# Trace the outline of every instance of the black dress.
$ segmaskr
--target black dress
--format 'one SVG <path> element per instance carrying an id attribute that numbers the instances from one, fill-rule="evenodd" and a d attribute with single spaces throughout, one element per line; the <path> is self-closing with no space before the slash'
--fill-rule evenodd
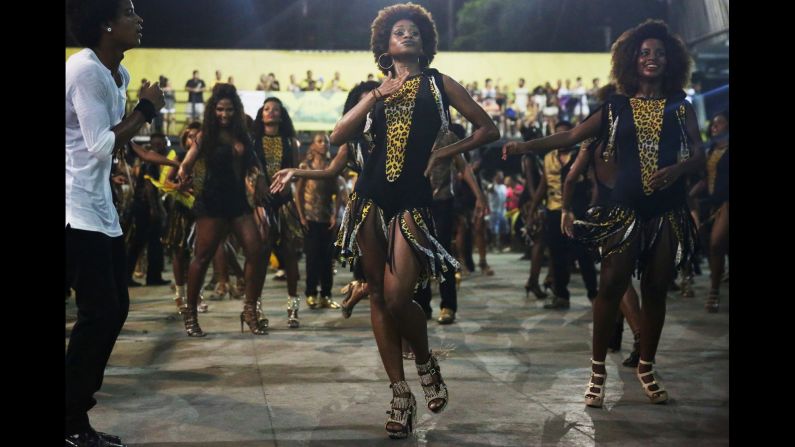
<path id="1" fill-rule="evenodd" d="M 694 224 L 686 203 L 686 183 L 683 175 L 667 189 L 655 190 L 649 185 L 652 175 L 658 170 L 687 159 L 690 155 L 690 145 L 685 128 L 685 96 L 683 92 L 664 99 L 643 99 L 614 95 L 602 107 L 602 121 L 598 138 L 590 145 L 591 149 L 603 143 L 605 147 L 601 155 L 606 160 L 611 159 L 618 165 L 613 191 L 601 185 L 600 192 L 602 206 L 590 209 L 585 219 L 576 221 L 574 228 L 576 238 L 595 247 L 602 258 L 624 251 L 637 235 L 641 238 L 640 255 L 636 263 L 637 273 L 642 272 L 665 224 L 670 225 L 676 243 L 675 266 L 680 269 L 686 266 L 696 249 L 697 239 Z"/>
<path id="2" fill-rule="evenodd" d="M 194 167 L 194 189 L 195 201 L 192 211 L 196 217 L 205 217 L 233 219 L 253 212 L 246 196 L 245 177 L 251 167 L 255 165 L 256 160 L 250 144 L 247 140 L 242 154 L 237 154 L 233 146 L 229 144 L 218 144 L 213 150 L 203 153 L 197 161 Z"/>
<path id="3" fill-rule="evenodd" d="M 407 80 L 399 90 L 383 101 L 379 101 L 369 113 L 365 134 L 370 143 L 371 149 L 345 211 L 336 243 L 342 260 L 351 264 L 353 271 L 357 268 L 361 255 L 356 237 L 361 225 L 370 213 L 376 213 L 388 244 L 386 263 L 392 266 L 394 239 L 399 231 L 408 242 L 422 267 L 417 286 L 423 286 L 432 277 L 443 281 L 442 273 L 459 267 L 458 263 L 438 242 L 430 208 L 432 204 L 432 190 L 430 182 L 423 174 L 435 142 L 441 134 L 448 131 L 449 113 L 441 75 L 435 70 L 429 69 Z M 411 231 L 406 219 L 406 212 L 429 244 L 423 245 Z"/>

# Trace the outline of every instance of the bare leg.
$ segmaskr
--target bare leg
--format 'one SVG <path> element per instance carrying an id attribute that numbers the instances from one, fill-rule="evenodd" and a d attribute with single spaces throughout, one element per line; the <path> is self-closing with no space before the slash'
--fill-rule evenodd
<path id="1" fill-rule="evenodd" d="M 531 262 L 529 274 L 529 277 L 525 285 L 526 293 L 533 292 L 537 299 L 545 299 L 548 295 L 542 291 L 539 282 L 540 273 L 543 260 L 543 252 L 545 248 L 545 243 L 543 237 L 540 236 L 533 240 L 533 245 L 531 249 Z"/>
<path id="2" fill-rule="evenodd" d="M 621 301 L 620 310 L 624 316 L 633 334 L 633 349 L 628 358 L 621 363 L 628 367 L 637 367 L 640 356 L 640 311 L 639 298 L 635 289 L 631 282 Z"/>
<path id="3" fill-rule="evenodd" d="M 384 296 L 384 272 L 386 267 L 386 253 L 387 243 L 383 235 L 376 213 L 371 211 L 368 215 L 357 236 L 357 241 L 362 254 L 360 262 L 367 282 L 370 295 L 371 307 L 371 323 L 381 359 L 389 379 L 393 383 L 405 379 L 401 355 L 401 338 L 397 323 L 390 312 L 388 312 Z"/>
<path id="4" fill-rule="evenodd" d="M 244 309 L 245 319 L 253 333 L 258 334 L 262 333 L 257 316 L 257 301 L 261 294 L 266 274 L 266 262 L 264 254 L 265 249 L 260 239 L 253 215 L 244 215 L 234 220 L 233 229 L 244 250 L 246 260 L 245 265 L 245 292 Z"/>
<path id="5" fill-rule="evenodd" d="M 229 279 L 227 262 L 223 246 L 226 239 L 226 234 L 224 234 L 224 238 L 220 241 L 213 258 L 213 268 L 216 276 L 217 284 L 215 288 L 216 294 L 220 296 L 221 299 L 225 298 L 226 293 L 228 290 Z"/>
<path id="6" fill-rule="evenodd" d="M 602 260 L 599 291 L 593 302 L 593 333 L 592 360 L 600 362 L 604 362 L 607 353 L 609 340 L 615 325 L 616 317 L 621 298 L 628 288 L 639 251 L 640 233 L 636 233 L 632 242 L 623 252 L 615 253 Z M 593 364 L 592 369 L 594 373 L 605 374 L 605 366 Z M 597 385 L 604 385 L 604 380 L 600 377 L 593 377 L 593 383 Z M 591 387 L 589 395 L 598 396 L 598 390 Z M 623 237 L 622 233 L 616 237 Z"/>
<path id="7" fill-rule="evenodd" d="M 641 351 L 640 361 L 654 362 L 656 353 L 666 314 L 666 297 L 669 284 L 675 273 L 674 261 L 677 242 L 672 230 L 671 225 L 666 219 L 661 228 L 648 262 L 641 276 L 641 297 L 642 301 L 641 314 L 641 337 L 640 341 Z M 644 374 L 652 369 L 652 364 L 639 363 L 638 372 Z M 648 383 L 656 379 L 650 375 L 642 378 L 644 383 Z M 652 392 L 658 389 L 657 384 L 648 388 Z"/>
<path id="8" fill-rule="evenodd" d="M 198 303 L 200 289 L 210 262 L 216 252 L 221 240 L 228 231 L 228 223 L 223 219 L 205 218 L 197 218 L 195 257 L 189 266 L 187 287 L 188 307 L 195 310 Z"/>
<path id="9" fill-rule="evenodd" d="M 486 258 L 487 249 L 486 244 L 486 238 L 487 240 L 486 231 L 487 231 L 484 219 L 481 217 L 476 217 L 474 220 L 473 231 L 475 243 L 479 256 L 479 267 L 481 268 L 481 272 L 489 276 L 495 274 L 488 264 Z"/>
<path id="10" fill-rule="evenodd" d="M 725 265 L 724 259 L 728 252 L 729 240 L 729 202 L 726 202 L 721 208 L 718 215 L 715 220 L 710 237 L 710 252 L 709 257 L 711 289 L 717 296 L 723 276 Z"/>

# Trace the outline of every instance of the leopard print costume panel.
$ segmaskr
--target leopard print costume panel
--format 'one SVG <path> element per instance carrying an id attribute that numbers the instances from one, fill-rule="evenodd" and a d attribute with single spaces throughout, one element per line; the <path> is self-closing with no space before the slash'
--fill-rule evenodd
<path id="1" fill-rule="evenodd" d="M 718 164 L 728 148 L 728 146 L 721 149 L 717 149 L 710 152 L 706 162 L 708 185 L 708 189 L 710 196 L 714 193 L 717 177 L 717 170 Z"/>
<path id="2" fill-rule="evenodd" d="M 399 90 L 390 96 L 384 101 L 387 124 L 387 144 L 386 177 L 389 182 L 394 182 L 400 177 L 405 159 L 405 148 L 411 128 L 411 120 L 420 83 L 422 77 L 418 76 L 405 82 Z"/>
<path id="3" fill-rule="evenodd" d="M 268 179 L 271 179 L 275 173 L 281 169 L 283 155 L 282 138 L 281 136 L 272 136 L 264 135 L 262 139 L 262 147 L 264 152 Z"/>
<path id="4" fill-rule="evenodd" d="M 659 145 L 662 131 L 663 115 L 666 99 L 649 100 L 636 98 L 631 98 L 630 102 L 633 113 L 633 117 L 636 130 L 643 188 L 645 195 L 650 195 L 655 191 L 650 185 L 653 174 L 657 171 L 659 152 Z"/>
<path id="5" fill-rule="evenodd" d="M 199 158 L 195 163 L 193 169 L 193 180 L 192 184 L 193 192 L 194 197 L 199 197 L 202 193 L 204 189 L 204 185 L 207 173 L 206 164 L 204 158 Z"/>

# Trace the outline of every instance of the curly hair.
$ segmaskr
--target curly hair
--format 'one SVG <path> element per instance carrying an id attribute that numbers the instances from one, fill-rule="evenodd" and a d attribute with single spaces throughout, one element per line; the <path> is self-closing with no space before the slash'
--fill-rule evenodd
<path id="1" fill-rule="evenodd" d="M 247 146 L 251 143 L 246 126 L 244 108 L 240 99 L 234 86 L 230 84 L 218 84 L 213 90 L 212 95 L 208 101 L 204 113 L 204 117 L 202 125 L 202 136 L 199 149 L 200 153 L 206 156 L 215 150 L 218 145 L 219 140 L 220 128 L 216 115 L 216 107 L 219 102 L 224 99 L 228 99 L 232 102 L 235 112 L 232 117 L 230 130 L 233 137 Z"/>
<path id="2" fill-rule="evenodd" d="M 600 103 L 604 102 L 617 92 L 617 86 L 613 83 L 609 83 L 597 90 L 596 97 Z"/>
<path id="3" fill-rule="evenodd" d="M 409 2 L 404 4 L 399 4 L 387 7 L 379 11 L 371 26 L 371 47 L 376 63 L 378 63 L 378 57 L 384 53 L 388 53 L 390 36 L 392 28 L 396 22 L 405 19 L 412 21 L 419 29 L 423 45 L 422 51 L 427 61 L 427 66 L 431 63 L 437 51 L 438 34 L 431 13 L 423 7 Z M 389 71 L 378 68 L 385 74 Z"/>
<path id="4" fill-rule="evenodd" d="M 80 45 L 89 48 L 95 48 L 99 43 L 103 26 L 103 23 L 109 22 L 118 17 L 120 12 L 118 0 L 68 0 L 66 6 L 67 27 L 69 32 Z"/>
<path id="5" fill-rule="evenodd" d="M 681 92 L 687 84 L 692 63 L 687 47 L 679 36 L 670 32 L 666 23 L 660 20 L 654 20 L 650 19 L 624 32 L 612 46 L 612 67 L 610 76 L 612 81 L 616 83 L 619 92 L 628 96 L 632 96 L 637 92 L 639 85 L 639 77 L 637 71 L 637 63 L 642 43 L 648 39 L 658 39 L 663 42 L 666 52 L 667 63 L 663 77 L 663 91 L 666 96 Z"/>

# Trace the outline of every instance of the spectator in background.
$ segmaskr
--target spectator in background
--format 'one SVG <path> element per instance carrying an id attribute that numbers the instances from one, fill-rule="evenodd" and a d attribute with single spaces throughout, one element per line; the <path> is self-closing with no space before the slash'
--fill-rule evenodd
<path id="1" fill-rule="evenodd" d="M 280 91 L 280 83 L 275 77 L 274 73 L 269 73 L 267 79 L 269 88 L 268 91 Z"/>
<path id="2" fill-rule="evenodd" d="M 189 92 L 188 105 L 188 114 L 191 121 L 202 121 L 204 109 L 203 93 L 206 89 L 206 83 L 199 78 L 199 70 L 193 70 L 193 77 L 187 81 L 185 86 L 187 91 Z"/>
<path id="3" fill-rule="evenodd" d="M 480 92 L 479 96 L 480 98 L 480 104 L 498 126 L 499 129 L 501 118 L 501 112 L 500 107 L 497 103 L 497 92 L 490 77 L 485 80 L 485 86 Z"/>
<path id="4" fill-rule="evenodd" d="M 493 183 L 487 185 L 486 188 L 490 211 L 489 218 L 489 225 L 497 251 L 501 251 L 503 239 L 509 232 L 508 224 L 505 215 L 506 211 L 507 189 L 504 183 L 504 175 L 502 171 L 497 171 L 493 179 Z"/>
<path id="5" fill-rule="evenodd" d="M 213 88 L 214 89 L 217 84 L 225 83 L 222 79 L 222 73 L 218 68 L 215 72 L 215 79 L 211 87 L 211 92 Z"/>
<path id="6" fill-rule="evenodd" d="M 574 102 L 572 98 L 571 83 L 570 79 L 566 79 L 564 87 L 560 87 L 557 92 L 557 96 L 559 109 L 559 118 L 563 121 L 571 121 L 571 117 L 573 113 L 574 106 Z"/>
<path id="7" fill-rule="evenodd" d="M 340 77 L 340 72 L 336 71 L 333 78 L 327 83 L 324 90 L 331 91 L 348 91 L 347 87 L 343 84 Z"/>
<path id="8" fill-rule="evenodd" d="M 527 127 L 533 127 L 533 125 L 537 125 L 540 127 L 541 118 L 543 110 L 547 107 L 547 96 L 544 87 L 539 85 L 534 89 L 533 94 L 531 100 L 532 109 L 532 113 L 530 117 L 532 125 Z"/>
<path id="9" fill-rule="evenodd" d="M 512 176 L 507 176 L 504 180 L 504 184 L 506 188 L 506 211 L 510 212 L 511 211 L 518 208 L 519 196 L 523 190 L 522 184 L 516 182 Z"/>
<path id="10" fill-rule="evenodd" d="M 479 97 L 481 102 L 484 103 L 488 100 L 494 101 L 496 104 L 496 95 L 497 93 L 491 78 L 487 78 L 485 81 L 485 86 L 480 92 Z"/>
<path id="11" fill-rule="evenodd" d="M 600 79 L 595 77 L 592 81 L 592 87 L 587 91 L 588 99 L 588 104 L 590 111 L 594 111 L 598 108 L 599 102 L 598 96 L 600 87 Z"/>
<path id="12" fill-rule="evenodd" d="M 586 90 L 582 81 L 582 77 L 576 77 L 576 84 L 572 92 L 572 99 L 576 102 L 573 109 L 577 122 L 579 122 L 586 118 L 590 113 L 590 109 L 588 103 L 588 99 L 586 95 Z"/>
<path id="13" fill-rule="evenodd" d="M 265 74 L 261 74 L 259 81 L 259 82 L 256 87 L 257 92 L 258 91 L 268 91 L 267 85 L 268 86 L 267 78 Z"/>
<path id="14" fill-rule="evenodd" d="M 322 79 L 318 80 L 313 78 L 313 74 L 311 70 L 307 70 L 306 74 L 306 78 L 301 82 L 300 87 L 301 91 L 317 91 L 321 89 L 322 83 Z"/>
<path id="15" fill-rule="evenodd" d="M 170 80 L 161 74 L 159 78 L 159 83 L 164 94 L 165 105 L 159 112 L 155 127 L 157 131 L 169 135 L 169 132 L 175 130 L 173 126 L 176 120 L 175 114 L 176 110 L 176 100 L 174 88 Z"/>
<path id="16" fill-rule="evenodd" d="M 514 91 L 514 108 L 517 114 L 517 118 L 520 120 L 523 120 L 528 111 L 529 99 L 529 91 L 525 84 L 525 78 L 519 78 L 517 87 Z"/>
<path id="17" fill-rule="evenodd" d="M 299 92 L 303 89 L 297 84 L 294 73 L 289 76 L 290 83 L 288 86 L 287 90 L 291 92 Z"/>

